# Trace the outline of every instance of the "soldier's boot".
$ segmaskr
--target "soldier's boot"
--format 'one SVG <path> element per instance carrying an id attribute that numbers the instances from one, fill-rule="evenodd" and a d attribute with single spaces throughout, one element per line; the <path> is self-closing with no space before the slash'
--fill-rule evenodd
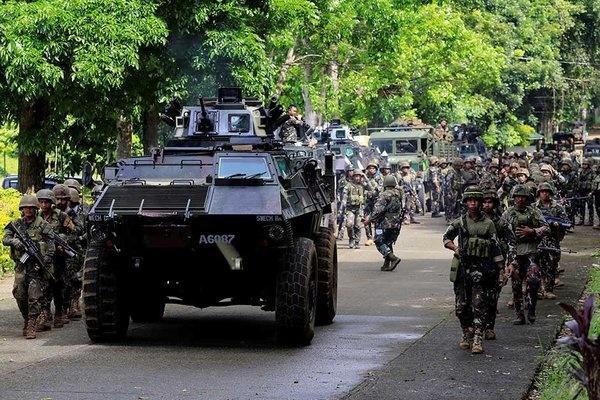
<path id="1" fill-rule="evenodd" d="M 365 246 L 372 246 L 374 242 L 373 241 L 372 239 L 368 239 L 365 243 Z"/>
<path id="2" fill-rule="evenodd" d="M 551 291 L 546 291 L 544 297 L 546 299 L 548 299 L 553 300 L 557 298 L 556 294 L 555 294 Z"/>
<path id="3" fill-rule="evenodd" d="M 401 261 L 401 259 L 393 254 L 394 253 L 389 253 L 387 257 L 389 260 L 389 266 L 387 270 L 389 271 L 393 271 L 398 265 Z"/>
<path id="4" fill-rule="evenodd" d="M 61 316 L 63 324 L 64 325 L 70 323 L 70 319 L 68 317 L 69 312 L 69 308 L 65 307 L 63 307 L 63 310 Z"/>
<path id="5" fill-rule="evenodd" d="M 25 336 L 27 335 L 28 320 L 28 317 L 25 317 L 24 320 L 23 332 L 22 332 L 24 337 Z"/>
<path id="6" fill-rule="evenodd" d="M 349 239 L 349 249 L 353 249 L 354 247 L 354 241 L 353 239 Z"/>
<path id="7" fill-rule="evenodd" d="M 48 319 L 48 311 L 44 309 L 39 315 L 36 319 L 35 324 L 36 322 L 35 329 L 38 332 L 48 331 L 52 329 L 52 327 Z"/>
<path id="8" fill-rule="evenodd" d="M 28 321 L 25 333 L 25 338 L 28 339 L 35 339 L 36 337 L 36 320 L 39 318 L 29 318 Z"/>
<path id="9" fill-rule="evenodd" d="M 381 271 L 388 271 L 390 263 L 390 261 L 387 255 L 385 256 L 384 262 L 381 268 Z"/>
<path id="10" fill-rule="evenodd" d="M 474 333 L 473 338 L 473 343 L 471 349 L 471 353 L 474 354 L 479 354 L 483 353 L 483 336 L 481 330 L 477 329 Z"/>
<path id="11" fill-rule="evenodd" d="M 530 308 L 529 310 L 528 308 L 527 318 L 530 324 L 532 324 L 535 322 L 536 318 L 535 310 L 533 310 Z"/>
<path id="12" fill-rule="evenodd" d="M 463 331 L 461 339 L 459 343 L 459 347 L 462 349 L 469 349 L 471 346 L 473 340 L 474 334 L 474 329 L 472 328 L 464 328 Z"/>
<path id="13" fill-rule="evenodd" d="M 76 320 L 81 318 L 82 314 L 80 306 L 79 298 L 73 298 L 71 301 L 70 310 L 68 316 L 71 319 Z"/>
<path id="14" fill-rule="evenodd" d="M 513 322 L 513 325 L 523 325 L 527 322 L 525 322 L 525 317 L 523 313 L 519 313 L 516 318 Z"/>
<path id="15" fill-rule="evenodd" d="M 53 323 L 54 328 L 60 328 L 64 327 L 63 317 L 62 312 L 56 311 L 54 318 L 54 325 Z"/>
<path id="16" fill-rule="evenodd" d="M 494 340 L 496 339 L 496 335 L 494 330 L 492 329 L 486 329 L 484 334 L 484 338 L 487 340 Z"/>

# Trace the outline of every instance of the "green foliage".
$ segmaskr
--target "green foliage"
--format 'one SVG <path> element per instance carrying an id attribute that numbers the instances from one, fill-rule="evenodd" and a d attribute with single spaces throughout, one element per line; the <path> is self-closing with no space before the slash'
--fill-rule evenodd
<path id="1" fill-rule="evenodd" d="M 0 226 L 2 227 L 6 226 L 9 222 L 21 216 L 18 208 L 18 206 L 21 196 L 19 192 L 13 189 L 0 189 Z M 10 257 L 10 248 L 0 244 L 0 278 L 5 272 L 14 270 L 14 263 Z"/>

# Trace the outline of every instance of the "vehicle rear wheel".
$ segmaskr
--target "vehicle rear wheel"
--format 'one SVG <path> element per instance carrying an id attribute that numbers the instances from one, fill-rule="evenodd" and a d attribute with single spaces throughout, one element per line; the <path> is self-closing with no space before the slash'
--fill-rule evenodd
<path id="1" fill-rule="evenodd" d="M 290 250 L 286 263 L 279 272 L 276 291 L 276 320 L 278 327 L 278 340 L 284 343 L 301 346 L 309 344 L 314 336 L 314 330 L 316 315 L 317 293 L 317 270 L 318 260 L 315 246 L 313 240 L 301 237 L 296 240 L 294 248 Z"/>
<path id="2" fill-rule="evenodd" d="M 316 323 L 319 325 L 326 325 L 332 323 L 337 311 L 337 288 L 338 272 L 337 249 L 336 238 L 332 229 L 321 227 L 315 241 L 318 259 L 318 291 L 316 317 Z"/>
<path id="3" fill-rule="evenodd" d="M 96 342 L 120 340 L 125 337 L 129 322 L 129 316 L 126 299 L 120 278 L 115 268 L 118 258 L 116 252 L 97 243 L 91 243 L 86 253 L 83 276 L 83 300 L 85 320 L 88 335 L 92 341 Z"/>

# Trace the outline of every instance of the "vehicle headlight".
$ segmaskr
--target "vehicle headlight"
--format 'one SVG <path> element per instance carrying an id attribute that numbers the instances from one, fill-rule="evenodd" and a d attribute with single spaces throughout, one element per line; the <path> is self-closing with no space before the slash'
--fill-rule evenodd
<path id="1" fill-rule="evenodd" d="M 284 239 L 285 235 L 285 231 L 283 227 L 279 225 L 271 225 L 270 227 L 269 225 L 267 232 L 269 239 L 275 242 L 280 242 Z"/>
<path id="2" fill-rule="evenodd" d="M 104 242 L 107 239 L 108 235 L 100 226 L 94 225 L 90 228 L 90 236 L 92 241 L 100 242 Z"/>

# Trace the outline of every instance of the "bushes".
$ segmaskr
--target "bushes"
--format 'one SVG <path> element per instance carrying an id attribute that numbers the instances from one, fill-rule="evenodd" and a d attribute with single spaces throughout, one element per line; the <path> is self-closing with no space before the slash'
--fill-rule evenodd
<path id="1" fill-rule="evenodd" d="M 4 228 L 9 222 L 19 217 L 20 213 L 18 209 L 18 206 L 21 196 L 19 192 L 13 189 L 0 189 L 0 227 Z M 10 248 L 0 244 L 0 277 L 2 277 L 5 272 L 14 270 L 14 263 L 10 257 Z"/>

